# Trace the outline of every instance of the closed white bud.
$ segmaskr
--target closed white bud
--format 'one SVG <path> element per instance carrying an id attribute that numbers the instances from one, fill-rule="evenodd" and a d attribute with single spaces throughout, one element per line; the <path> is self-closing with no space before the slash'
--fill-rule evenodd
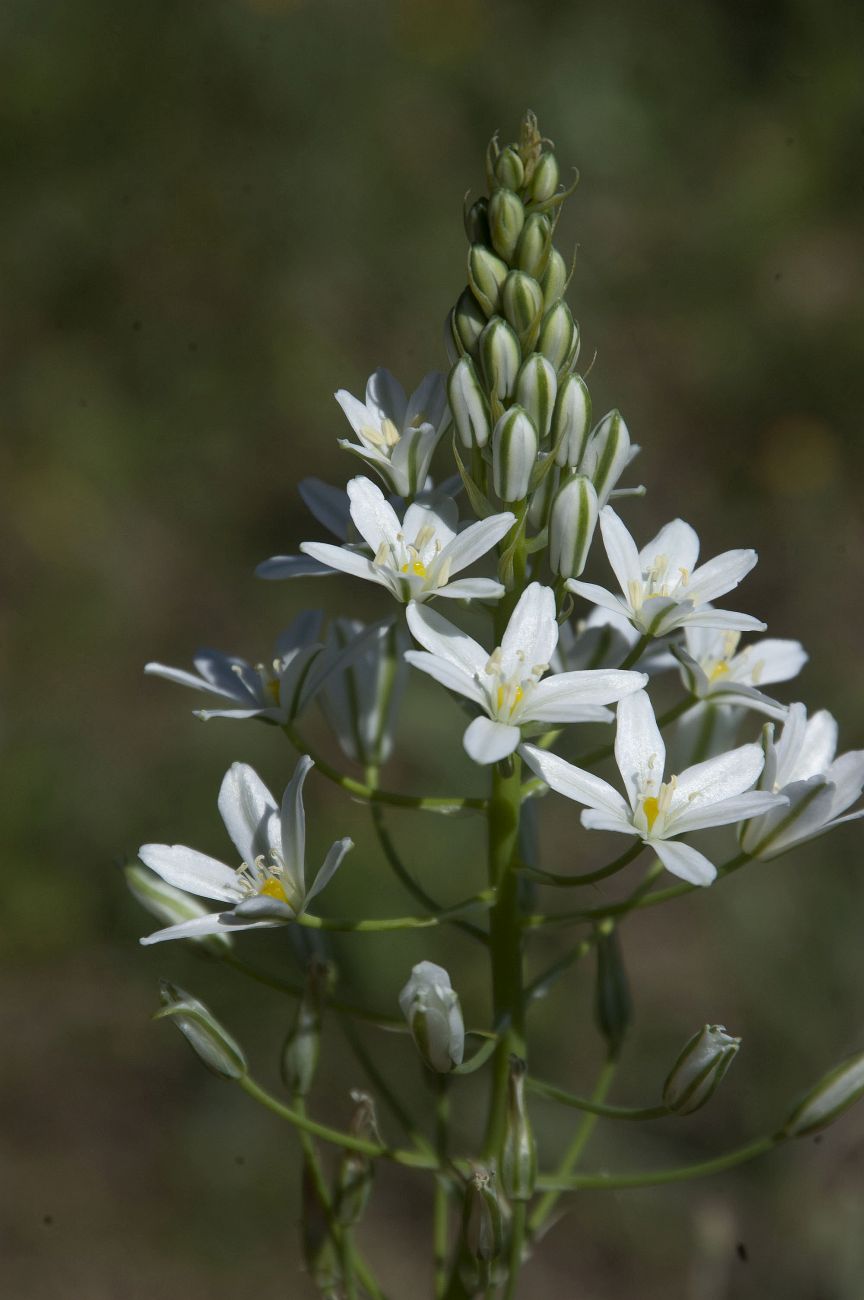
<path id="1" fill-rule="evenodd" d="M 662 1099 L 668 1110 L 680 1115 L 690 1114 L 708 1101 L 724 1076 L 740 1047 L 741 1039 L 729 1035 L 722 1025 L 705 1025 L 685 1046 L 664 1084 Z"/>
<path id="2" fill-rule="evenodd" d="M 584 380 L 580 375 L 571 374 L 564 379 L 558 389 L 551 430 L 552 445 L 556 450 L 556 461 L 559 466 L 580 467 L 589 434 L 591 415 L 591 397 Z"/>
<path id="3" fill-rule="evenodd" d="M 568 306 L 560 299 L 547 311 L 542 323 L 537 342 L 537 349 L 548 358 L 557 371 L 568 370 L 578 354 L 579 334 Z"/>
<path id="4" fill-rule="evenodd" d="M 823 1077 L 798 1105 L 784 1126 L 783 1131 L 787 1136 L 796 1137 L 809 1135 L 829 1125 L 864 1095 L 864 1051 L 847 1059 Z"/>
<path id="5" fill-rule="evenodd" d="M 539 283 L 531 276 L 519 270 L 510 272 L 504 283 L 502 293 L 502 310 L 507 320 L 520 338 L 536 336 L 536 331 L 544 306 L 542 290 Z"/>
<path id="6" fill-rule="evenodd" d="M 551 197 L 558 188 L 559 178 L 559 167 L 554 154 L 545 152 L 540 157 L 536 165 L 532 180 L 531 190 L 532 198 L 536 201 L 541 202 Z"/>
<path id="7" fill-rule="evenodd" d="M 531 526 L 537 532 L 541 531 L 547 524 L 552 501 L 558 486 L 560 472 L 554 464 L 545 470 L 545 464 L 552 455 L 548 452 L 539 452 L 534 478 L 535 485 L 531 491 L 528 512 L 528 519 Z"/>
<path id="8" fill-rule="evenodd" d="M 451 328 L 462 349 L 470 354 L 475 356 L 478 341 L 487 322 L 485 315 L 470 289 L 466 288 L 462 293 L 451 315 Z"/>
<path id="9" fill-rule="evenodd" d="M 495 491 L 501 500 L 508 503 L 520 501 L 527 496 L 533 469 L 538 456 L 539 442 L 537 431 L 528 413 L 520 406 L 513 406 L 500 417 L 493 432 L 492 443 L 493 482 Z"/>
<path id="10" fill-rule="evenodd" d="M 525 360 L 518 375 L 515 394 L 516 400 L 531 416 L 541 440 L 545 439 L 550 429 L 557 391 L 557 379 L 555 370 L 549 361 L 538 353 L 533 353 Z"/>
<path id="11" fill-rule="evenodd" d="M 399 1004 L 420 1053 L 427 1065 L 438 1073 L 448 1073 L 462 1062 L 464 1050 L 464 1025 L 458 996 L 452 988 L 449 975 L 445 969 L 431 962 L 425 961 L 413 966 L 411 976 L 399 995 Z"/>
<path id="12" fill-rule="evenodd" d="M 632 458 L 631 442 L 626 424 L 618 411 L 614 410 L 605 416 L 590 436 L 580 467 L 581 471 L 591 477 L 596 489 L 601 505 L 605 505 L 624 470 Z"/>
<path id="13" fill-rule="evenodd" d="M 447 383 L 449 403 L 455 427 L 461 442 L 467 449 L 473 446 L 484 447 L 488 441 L 491 430 L 488 402 L 482 388 L 473 363 L 470 358 L 462 357 L 450 372 Z"/>
<path id="14" fill-rule="evenodd" d="M 500 185 L 514 191 L 519 189 L 523 184 L 525 173 L 523 164 L 518 152 L 513 146 L 506 146 L 497 157 L 494 167 L 495 178 Z"/>
<path id="15" fill-rule="evenodd" d="M 553 572 L 563 578 L 579 577 L 584 569 L 599 514 L 599 505 L 596 491 L 590 479 L 582 475 L 574 475 L 561 484 L 553 500 L 549 522 L 549 562 Z"/>
<path id="16" fill-rule="evenodd" d="M 521 351 L 517 337 L 505 320 L 500 317 L 494 317 L 488 323 L 479 338 L 479 357 L 483 376 L 488 390 L 493 393 L 502 401 L 509 399 L 515 390 L 516 379 L 521 361 Z"/>
<path id="17" fill-rule="evenodd" d="M 468 262 L 468 274 L 471 287 L 487 317 L 493 315 L 499 308 L 501 297 L 501 289 L 509 271 L 508 265 L 487 248 L 479 244 L 474 244 L 469 251 Z"/>
<path id="18" fill-rule="evenodd" d="M 549 260 L 551 245 L 551 223 L 548 217 L 540 213 L 532 213 L 527 218 L 518 242 L 515 257 L 516 267 L 539 280 L 545 271 Z"/>
<path id="19" fill-rule="evenodd" d="M 244 1053 L 232 1036 L 223 1028 L 204 1004 L 177 986 L 163 979 L 160 984 L 161 1010 L 155 1013 L 154 1019 L 171 1018 L 201 1061 L 213 1072 L 222 1078 L 234 1080 L 244 1077 L 248 1070 Z"/>
<path id="20" fill-rule="evenodd" d="M 545 271 L 540 279 L 544 297 L 544 306 L 549 310 L 563 295 L 567 286 L 568 274 L 568 268 L 562 256 L 556 249 L 551 248 Z"/>
<path id="21" fill-rule="evenodd" d="M 525 211 L 522 203 L 515 192 L 508 188 L 499 188 L 489 197 L 488 216 L 493 247 L 500 256 L 509 262 L 514 252 L 525 221 Z"/>

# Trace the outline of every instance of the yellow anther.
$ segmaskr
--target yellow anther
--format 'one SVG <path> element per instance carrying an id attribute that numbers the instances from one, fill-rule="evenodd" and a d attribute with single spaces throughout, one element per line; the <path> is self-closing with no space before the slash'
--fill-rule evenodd
<path id="1" fill-rule="evenodd" d="M 393 421 L 387 418 L 382 421 L 381 429 L 381 433 L 386 446 L 392 447 L 400 441 L 400 433 Z"/>
<path id="2" fill-rule="evenodd" d="M 710 683 L 713 683 L 729 674 L 730 670 L 728 662 L 724 660 L 719 660 L 715 665 L 709 674 L 708 679 Z"/>
<path id="3" fill-rule="evenodd" d="M 645 813 L 648 829 L 650 832 L 652 830 L 655 822 L 659 814 L 660 809 L 659 800 L 655 797 L 651 796 L 643 800 L 643 809 Z"/>
<path id="4" fill-rule="evenodd" d="M 266 689 L 269 693 L 277 705 L 280 703 L 280 682 L 276 679 L 271 679 L 266 682 Z"/>
<path id="5" fill-rule="evenodd" d="M 261 895 L 279 900 L 287 903 L 288 899 L 284 888 L 280 880 L 274 877 L 270 877 L 259 891 L 259 896 Z"/>
<path id="6" fill-rule="evenodd" d="M 401 566 L 401 572 L 407 574 L 409 570 L 419 577 L 426 577 L 426 568 L 424 564 L 418 560 L 410 564 L 406 563 Z"/>

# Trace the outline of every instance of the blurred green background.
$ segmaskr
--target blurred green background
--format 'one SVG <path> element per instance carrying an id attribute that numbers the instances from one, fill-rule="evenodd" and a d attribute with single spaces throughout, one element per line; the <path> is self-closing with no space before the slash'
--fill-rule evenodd
<path id="1" fill-rule="evenodd" d="M 571 292 L 598 410 L 619 405 L 644 450 L 637 469 L 650 494 L 626 510 L 637 537 L 679 512 L 698 525 L 706 553 L 753 544 L 762 558 L 737 604 L 768 618 L 772 635 L 801 637 L 813 658 L 790 695 L 841 716 L 843 749 L 864 743 L 862 672 L 862 184 L 864 11 L 855 3 L 547 3 L 152 0 L 146 5 L 7 0 L 0 11 L 2 201 L 4 578 L 2 1080 L 0 1243 L 5 1294 L 20 1300 L 187 1300 L 311 1295 L 296 1262 L 296 1147 L 291 1133 L 203 1071 L 170 1028 L 149 1025 L 158 975 L 170 975 L 212 1002 L 270 1081 L 289 1006 L 176 948 L 138 949 L 150 921 L 126 896 L 116 864 L 148 838 L 226 851 L 214 797 L 229 761 L 248 759 L 280 790 L 293 761 L 278 733 L 252 724 L 196 723 L 192 695 L 141 675 L 147 658 L 185 665 L 198 643 L 264 659 L 276 633 L 303 604 L 380 616 L 387 605 L 342 579 L 318 586 L 256 583 L 253 564 L 320 532 L 300 505 L 295 484 L 307 472 L 342 481 L 357 468 L 334 445 L 347 430 L 331 395 L 385 363 L 411 385 L 442 360 L 442 319 L 463 283 L 462 193 L 482 185 L 482 150 L 495 127 L 511 137 L 526 106 L 583 178 L 560 229 L 580 249 Z M 726 1021 L 746 1047 L 710 1112 L 643 1132 L 598 1131 L 587 1164 L 626 1168 L 699 1159 L 764 1130 L 827 1065 L 864 1043 L 860 828 L 852 827 L 627 928 L 626 948 L 639 1016 L 617 1095 L 646 1102 L 684 1038 L 705 1020 Z M 864 1111 L 824 1135 L 727 1178 L 646 1193 L 581 1195 L 526 1274 L 525 1297 L 859 1300 L 864 1272 L 861 1224 Z M 313 862 L 335 833 L 353 833 L 359 845 L 333 892 L 333 909 L 410 910 L 374 852 L 364 814 L 312 777 L 308 796 Z M 394 1297 L 424 1295 L 426 1191 L 383 1173 L 364 1241 Z M 401 783 L 445 791 L 481 780 L 460 757 L 457 708 L 419 681 L 403 718 Z M 537 1010 L 550 1075 L 588 1090 L 596 1060 L 586 969 Z M 483 873 L 474 824 L 395 819 L 394 830 L 424 879 L 452 899 Z M 389 1009 L 413 959 L 444 954 L 439 944 L 356 936 L 340 945 L 342 965 L 370 1003 Z M 363 1081 L 337 1045 L 325 1053 L 318 1112 L 344 1123 L 347 1085 Z M 485 1015 L 476 955 L 452 937 L 447 952 L 474 1024 Z M 286 969 L 285 939 L 246 938 L 247 956 Z M 553 861 L 561 863 L 577 822 L 567 806 L 550 832 Z M 419 1109 L 425 1086 L 407 1050 L 400 1053 L 401 1087 Z M 548 1159 L 556 1146 L 549 1110 L 538 1110 Z M 472 1100 L 461 1133 L 471 1145 Z"/>

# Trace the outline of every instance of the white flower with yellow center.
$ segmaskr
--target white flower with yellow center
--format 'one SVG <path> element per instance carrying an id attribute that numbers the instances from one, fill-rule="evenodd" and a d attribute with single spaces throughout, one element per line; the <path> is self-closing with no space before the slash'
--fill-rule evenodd
<path id="1" fill-rule="evenodd" d="M 586 806 L 580 817 L 584 827 L 638 836 L 650 847 L 670 872 L 695 885 L 708 885 L 716 877 L 716 867 L 691 845 L 678 843 L 676 837 L 696 830 L 738 822 L 789 802 L 775 793 L 751 790 L 763 767 L 764 756 L 761 746 L 751 743 L 693 766 L 665 780 L 666 750 L 648 695 L 642 690 L 622 700 L 618 707 L 615 755 L 627 794 L 627 800 L 608 782 L 536 747 L 525 744 L 520 751 L 531 769 L 556 791 Z"/>
<path id="2" fill-rule="evenodd" d="M 760 686 L 788 680 L 796 676 L 807 661 L 808 656 L 798 641 L 779 639 L 764 639 L 739 650 L 740 632 L 687 626 L 685 630 L 686 646 L 677 648 L 674 652 L 680 663 L 685 687 L 697 698 L 713 704 L 735 705 L 754 710 L 774 719 L 785 719 L 789 709 L 762 692 Z"/>
<path id="3" fill-rule="evenodd" d="M 648 680 L 644 673 L 616 670 L 578 671 L 553 674 L 544 679 L 559 637 L 553 589 L 533 583 L 526 588 L 512 614 L 501 644 L 491 653 L 433 610 L 411 604 L 406 610 L 409 629 L 425 651 L 406 651 L 407 661 L 480 707 L 484 714 L 474 719 L 466 730 L 463 743 L 470 757 L 482 765 L 495 762 L 514 752 L 526 727 L 543 731 L 549 724 L 565 722 L 611 721 L 611 713 L 604 706 L 640 689 Z"/>
<path id="4" fill-rule="evenodd" d="M 289 923 L 301 914 L 332 878 L 352 844 L 347 837 L 333 843 L 310 889 L 305 884 L 305 816 L 301 789 L 313 762 L 307 755 L 300 759 L 279 807 L 255 771 L 246 764 L 234 763 L 223 779 L 217 804 L 225 826 L 242 862 L 236 869 L 184 845 L 145 844 L 138 850 L 141 861 L 170 885 L 191 894 L 229 904 L 228 908 L 173 925 L 140 940 L 144 945 L 170 939 L 197 938 L 236 929 L 269 927 Z"/>
<path id="5" fill-rule="evenodd" d="M 505 588 L 495 580 L 483 578 L 451 580 L 453 576 L 491 550 L 511 528 L 516 518 L 510 511 L 496 514 L 457 531 L 458 511 L 453 499 L 439 492 L 429 492 L 408 507 L 401 521 L 377 485 L 359 476 L 348 483 L 351 517 L 372 555 L 361 555 L 356 549 L 309 541 L 301 545 L 302 552 L 330 567 L 384 586 L 401 602 L 422 601 L 438 596 L 457 599 L 498 600 Z"/>
<path id="6" fill-rule="evenodd" d="M 640 552 L 629 532 L 611 507 L 606 505 L 600 513 L 600 525 L 608 559 L 623 592 L 622 598 L 595 584 L 571 578 L 565 583 L 568 589 L 597 605 L 625 616 L 641 634 L 659 637 L 686 625 L 737 630 L 764 630 L 765 624 L 750 615 L 712 608 L 710 601 L 735 587 L 758 561 L 754 550 L 732 550 L 724 553 L 698 567 L 699 539 L 692 527 L 679 518 L 668 524 Z"/>
<path id="7" fill-rule="evenodd" d="M 335 395 L 359 440 L 359 446 L 344 438 L 339 445 L 355 454 L 371 465 L 390 489 L 402 497 L 412 496 L 422 489 L 434 451 L 447 423 L 447 402 L 443 376 L 436 371 L 427 375 L 409 398 L 400 384 L 387 369 L 379 369 L 368 379 L 364 403 L 343 389 Z"/>

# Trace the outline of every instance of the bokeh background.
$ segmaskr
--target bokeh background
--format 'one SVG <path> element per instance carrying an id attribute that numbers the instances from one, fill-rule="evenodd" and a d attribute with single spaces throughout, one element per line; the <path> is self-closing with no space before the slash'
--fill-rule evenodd
<path id="1" fill-rule="evenodd" d="M 316 588 L 255 582 L 253 564 L 319 533 L 299 503 L 295 483 L 307 472 L 342 480 L 356 468 L 334 445 L 345 429 L 331 394 L 385 363 L 410 384 L 442 361 L 442 318 L 463 283 L 462 193 L 482 185 L 482 149 L 495 127 L 512 136 L 526 106 L 583 178 L 560 230 L 580 250 L 570 298 L 583 330 L 596 408 L 620 407 L 644 451 L 637 468 L 650 493 L 627 514 L 643 538 L 676 512 L 698 524 L 706 552 L 753 544 L 762 558 L 739 603 L 806 644 L 812 659 L 791 695 L 841 715 L 843 748 L 862 746 L 862 193 L 864 12 L 853 2 L 536 3 L 424 0 L 398 5 L 330 0 L 153 0 L 145 5 L 8 0 L 0 12 L 3 333 L 4 675 L 2 726 L 3 945 L 0 1239 L 4 1293 L 19 1300 L 185 1300 L 312 1295 L 297 1263 L 296 1145 L 290 1131 L 202 1070 L 170 1027 L 149 1025 L 158 975 L 169 975 L 204 996 L 247 1045 L 259 1073 L 269 1083 L 290 1005 L 175 947 L 142 951 L 135 942 L 151 921 L 125 894 L 118 866 L 146 838 L 225 850 L 214 798 L 226 765 L 243 757 L 280 789 L 293 761 L 278 733 L 252 724 L 196 723 L 192 695 L 141 675 L 147 658 L 182 664 L 202 642 L 261 660 L 279 629 L 305 604 L 380 616 L 385 604 L 341 579 Z M 708 1113 L 641 1132 L 598 1129 L 586 1164 L 626 1168 L 686 1161 L 726 1149 L 776 1122 L 796 1093 L 864 1039 L 861 832 L 856 826 L 627 927 L 626 949 L 638 1014 L 617 1097 L 648 1102 L 683 1039 L 703 1020 L 726 1021 L 746 1048 Z M 852 1113 L 825 1135 L 723 1179 L 642 1193 L 581 1195 L 526 1274 L 525 1297 L 854 1300 L 861 1296 L 864 1113 Z M 453 937 L 449 945 L 354 937 L 339 946 L 343 971 L 369 1003 L 389 1009 L 413 959 L 437 955 L 454 968 L 473 1024 L 485 1015 L 476 955 Z M 333 909 L 411 910 L 376 855 L 364 812 L 313 778 L 308 785 L 313 860 L 336 833 L 353 833 L 359 846 L 332 894 Z M 386 1171 L 363 1240 L 394 1297 L 424 1295 L 426 1192 Z M 443 790 L 479 782 L 460 756 L 457 709 L 417 682 L 402 725 L 400 783 Z M 586 968 L 537 1010 L 547 1070 L 572 1088 L 590 1089 L 597 1056 Z M 394 819 L 394 829 L 421 877 L 452 899 L 483 873 L 475 825 Z M 317 1111 L 344 1122 L 347 1086 L 363 1079 L 337 1044 L 325 1052 Z M 543 807 L 554 863 L 574 852 L 575 813 Z M 414 1108 L 426 1103 L 423 1081 L 407 1050 L 398 1053 L 400 1087 Z M 267 935 L 245 949 L 273 971 L 288 969 L 285 944 Z M 562 1139 L 547 1108 L 537 1108 L 548 1160 Z M 470 1145 L 475 1102 L 467 1085 L 461 1137 Z"/>

